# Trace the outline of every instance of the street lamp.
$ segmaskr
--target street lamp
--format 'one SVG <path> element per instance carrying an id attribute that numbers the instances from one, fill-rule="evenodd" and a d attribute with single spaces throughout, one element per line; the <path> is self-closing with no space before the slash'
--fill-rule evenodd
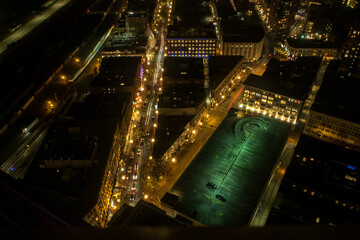
<path id="1" fill-rule="evenodd" d="M 154 125 L 155 129 L 157 126 L 157 124 L 155 122 Z"/>
<path id="2" fill-rule="evenodd" d="M 153 139 L 152 137 L 151 142 L 154 143 L 155 141 L 154 137 Z"/>
<path id="3" fill-rule="evenodd" d="M 174 158 L 173 157 L 171 161 L 174 163 L 176 162 L 176 159 Z"/>
<path id="4" fill-rule="evenodd" d="M 197 132 L 194 130 L 191 132 L 194 134 Z"/>

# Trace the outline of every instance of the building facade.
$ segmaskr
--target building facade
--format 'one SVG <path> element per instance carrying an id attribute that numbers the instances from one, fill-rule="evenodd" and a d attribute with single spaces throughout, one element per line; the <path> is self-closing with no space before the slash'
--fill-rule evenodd
<path id="1" fill-rule="evenodd" d="M 262 51 L 264 42 L 264 38 L 263 38 L 258 42 L 223 42 L 222 49 L 222 54 L 225 55 L 235 56 L 234 55 L 240 56 L 244 56 L 246 61 L 254 61 L 258 60 L 261 56 Z"/>
<path id="2" fill-rule="evenodd" d="M 217 42 L 216 38 L 167 38 L 166 41 L 166 48 L 165 46 L 167 56 L 178 57 L 198 57 L 202 58 L 216 55 Z"/>
<path id="3" fill-rule="evenodd" d="M 285 48 L 289 58 L 296 59 L 297 57 L 304 56 L 304 57 L 311 56 L 321 57 L 326 60 L 333 60 L 337 55 L 337 49 L 333 47 L 329 46 L 325 46 L 322 41 L 318 40 L 303 40 L 287 39 L 285 42 Z M 305 41 L 313 41 L 310 43 L 302 43 Z"/>
<path id="4" fill-rule="evenodd" d="M 241 95 L 241 102 L 239 107 L 244 110 L 249 114 L 261 114 L 266 115 L 270 117 L 295 124 L 302 106 L 302 101 L 292 98 L 267 91 L 250 86 L 244 85 Z"/>
<path id="5" fill-rule="evenodd" d="M 355 123 L 338 118 L 325 114 L 311 110 L 309 119 L 306 124 L 304 131 L 304 133 L 313 137 L 319 138 L 325 141 L 332 142 L 342 145 L 345 145 L 358 150 L 360 149 L 360 124 Z"/>

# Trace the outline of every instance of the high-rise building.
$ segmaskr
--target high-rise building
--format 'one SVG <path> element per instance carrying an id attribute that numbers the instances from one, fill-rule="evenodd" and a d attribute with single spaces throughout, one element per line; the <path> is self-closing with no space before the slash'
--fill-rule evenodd
<path id="1" fill-rule="evenodd" d="M 342 69 L 350 71 L 358 69 L 360 66 L 360 20 L 356 20 L 350 27 L 347 38 L 344 45 L 343 46 L 341 56 L 342 62 L 341 67 Z"/>
<path id="2" fill-rule="evenodd" d="M 297 10 L 298 2 L 297 0 L 293 1 L 294 0 L 274 0 L 270 6 L 269 21 L 271 27 L 274 32 L 277 39 L 283 39 L 287 37 L 288 35 L 288 31 L 291 24 L 294 20 L 294 17 Z"/>

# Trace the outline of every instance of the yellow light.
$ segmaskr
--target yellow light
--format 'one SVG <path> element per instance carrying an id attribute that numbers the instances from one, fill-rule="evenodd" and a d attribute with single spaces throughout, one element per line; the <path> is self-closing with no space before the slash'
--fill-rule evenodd
<path id="1" fill-rule="evenodd" d="M 159 113 L 157 109 L 155 112 L 157 115 Z"/>
<path id="2" fill-rule="evenodd" d="M 124 179 L 126 178 L 124 174 L 122 177 L 122 180 L 126 180 Z"/>
<path id="3" fill-rule="evenodd" d="M 139 114 L 139 111 L 137 111 L 136 114 Z"/>
<path id="4" fill-rule="evenodd" d="M 76 63 L 77 62 L 80 62 L 80 59 L 79 58 L 75 58 Z"/>
<path id="5" fill-rule="evenodd" d="M 148 195 L 146 193 L 144 196 L 145 199 L 148 199 Z"/>
<path id="6" fill-rule="evenodd" d="M 149 158 L 150 160 L 154 158 L 152 157 L 151 155 Z"/>
<path id="7" fill-rule="evenodd" d="M 65 75 L 61 75 L 61 79 L 64 79 L 62 80 L 66 79 L 66 76 Z"/>
<path id="8" fill-rule="evenodd" d="M 221 98 L 224 99 L 225 97 L 223 94 Z"/>
<path id="9" fill-rule="evenodd" d="M 161 89 L 163 88 L 159 88 L 159 91 L 163 90 Z"/>
<path id="10" fill-rule="evenodd" d="M 147 176 L 147 179 L 150 180 L 150 176 Z"/>
<path id="11" fill-rule="evenodd" d="M 153 126 L 156 128 L 157 126 L 157 124 L 155 122 Z"/>
<path id="12" fill-rule="evenodd" d="M 151 142 L 155 142 L 155 139 L 153 138 L 152 137 Z"/>
<path id="13" fill-rule="evenodd" d="M 174 163 L 176 161 L 175 157 L 174 159 L 173 157 L 171 161 Z"/>
<path id="14" fill-rule="evenodd" d="M 130 143 L 133 143 L 133 140 L 131 138 Z"/>
<path id="15" fill-rule="evenodd" d="M 194 134 L 197 132 L 194 130 L 191 132 Z"/>
<path id="16" fill-rule="evenodd" d="M 207 114 L 206 117 L 207 119 L 209 116 L 209 114 Z"/>

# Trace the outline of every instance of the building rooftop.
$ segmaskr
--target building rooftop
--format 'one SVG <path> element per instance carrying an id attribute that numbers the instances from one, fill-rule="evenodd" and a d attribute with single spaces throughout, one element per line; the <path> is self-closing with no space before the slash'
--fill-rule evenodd
<path id="1" fill-rule="evenodd" d="M 282 182 L 276 202 L 278 211 L 282 212 L 289 216 L 297 218 L 304 223 L 316 224 L 317 217 L 320 224 L 327 225 L 331 223 L 336 225 L 359 224 L 360 198 L 360 185 L 358 181 L 360 174 L 360 165 L 358 161 L 360 157 L 360 153 L 343 147 L 316 139 L 302 134 L 295 150 L 293 157 Z M 280 222 L 281 225 L 286 222 Z"/>
<path id="2" fill-rule="evenodd" d="M 153 154 L 154 158 L 157 159 L 161 158 L 166 151 L 170 148 L 175 141 L 185 130 L 185 126 L 192 120 L 195 115 L 159 115 L 158 120 L 158 126 L 155 133 L 155 139 L 157 140 L 154 145 Z"/>
<path id="3" fill-rule="evenodd" d="M 37 156 L 39 159 L 48 160 L 58 160 L 62 159 L 67 160 L 90 160 L 95 146 L 96 140 L 94 139 L 89 139 L 89 137 L 82 135 L 82 130 L 79 122 L 74 121 L 70 120 L 65 120 L 61 121 L 55 121 L 51 126 L 48 131 L 45 139 L 43 143 L 47 147 L 42 148 L 38 151 Z"/>
<path id="4" fill-rule="evenodd" d="M 141 57 L 107 57 L 102 59 L 99 75 L 95 78 L 91 84 L 91 87 L 122 87 L 120 86 L 128 87 L 134 85 L 134 81 L 138 72 L 137 70 L 141 61 Z"/>
<path id="5" fill-rule="evenodd" d="M 281 62 L 275 59 L 271 59 L 268 65 L 266 70 L 262 76 L 259 76 L 252 74 L 246 79 L 244 83 L 245 85 L 268 91 L 274 93 L 304 101 L 305 100 L 310 89 L 312 83 L 316 76 L 319 67 L 321 62 L 321 57 L 300 57 L 297 61 L 293 62 Z"/>
<path id="6" fill-rule="evenodd" d="M 220 84 L 233 69 L 238 63 L 244 59 L 244 57 L 240 56 L 210 56 L 208 62 L 209 73 L 210 83 L 211 89 L 216 89 Z"/>
<path id="7" fill-rule="evenodd" d="M 164 70 L 163 74 L 164 78 L 168 77 L 173 78 L 187 78 L 204 79 L 204 73 L 203 60 L 200 58 L 194 58 L 172 57 L 166 57 L 164 61 Z"/>
<path id="8" fill-rule="evenodd" d="M 331 69 L 327 69 L 320 88 L 312 105 L 311 110 L 325 114 L 342 119 L 355 123 L 360 124 L 359 118 L 354 113 L 354 109 L 360 109 L 360 103 L 358 99 L 359 94 L 357 89 L 360 89 L 360 83 L 359 79 L 351 76 L 343 75 L 339 73 L 334 73 Z"/>
<path id="9" fill-rule="evenodd" d="M 265 34 L 264 30 L 260 22 L 256 22 L 237 19 L 231 19 L 227 20 L 222 20 L 221 23 L 221 27 L 223 34 L 223 41 L 226 42 L 259 42 L 264 38 Z"/>
<path id="10" fill-rule="evenodd" d="M 150 203 L 143 200 L 140 200 L 134 208 L 126 204 L 121 207 L 114 215 L 108 225 L 109 227 L 124 226 L 166 226 L 184 226 L 181 222 L 167 215 L 165 211 L 161 209 Z"/>
<path id="11" fill-rule="evenodd" d="M 181 1 L 177 1 L 174 7 L 174 23 L 170 26 L 168 28 L 167 38 L 216 38 L 215 28 L 212 23 L 212 18 L 211 11 L 209 5 L 205 1 L 199 0 L 183 0 Z"/>
<path id="12" fill-rule="evenodd" d="M 290 47 L 297 48 L 310 48 L 308 49 L 317 48 L 331 48 L 335 49 L 336 48 L 333 44 L 329 42 L 325 42 L 321 40 L 311 39 L 291 39 L 290 38 L 286 39 L 286 41 L 289 45 Z"/>
<path id="13" fill-rule="evenodd" d="M 218 0 L 216 1 L 215 2 L 216 8 L 218 13 L 218 17 L 220 17 L 222 19 L 231 18 L 239 16 L 242 13 L 249 10 L 249 1 L 245 0 L 233 1 L 232 2 L 228 0 Z"/>
<path id="14" fill-rule="evenodd" d="M 268 179 L 272 169 L 287 137 L 291 125 L 263 116 L 259 118 L 247 117 L 240 119 L 235 112 L 232 108 L 227 116 L 169 192 L 179 197 L 178 201 L 173 205 L 176 210 L 208 226 L 246 225 L 249 221 Z"/>
<path id="15" fill-rule="evenodd" d="M 163 88 L 164 88 L 163 92 L 159 97 L 159 108 L 181 108 L 196 107 L 205 98 L 204 81 L 204 73 L 203 60 L 200 58 L 192 58 L 170 57 L 166 57 L 164 61 Z"/>
<path id="16" fill-rule="evenodd" d="M 59 169 L 47 168 L 39 168 L 42 159 L 36 156 L 25 177 L 24 182 L 36 192 L 46 204 L 48 208 L 59 216 L 74 224 L 83 223 L 83 218 L 91 209 L 96 203 L 109 154 L 112 144 L 117 124 L 121 124 L 127 108 L 130 107 L 130 101 L 131 93 L 123 93 L 119 94 L 91 94 L 86 98 L 84 102 L 72 104 L 65 118 L 68 119 L 73 119 L 81 125 L 81 137 L 91 139 L 96 138 L 98 143 L 98 150 L 95 155 L 91 167 L 85 168 L 70 168 L 68 167 Z M 41 147 L 46 149 L 46 139 Z"/>

